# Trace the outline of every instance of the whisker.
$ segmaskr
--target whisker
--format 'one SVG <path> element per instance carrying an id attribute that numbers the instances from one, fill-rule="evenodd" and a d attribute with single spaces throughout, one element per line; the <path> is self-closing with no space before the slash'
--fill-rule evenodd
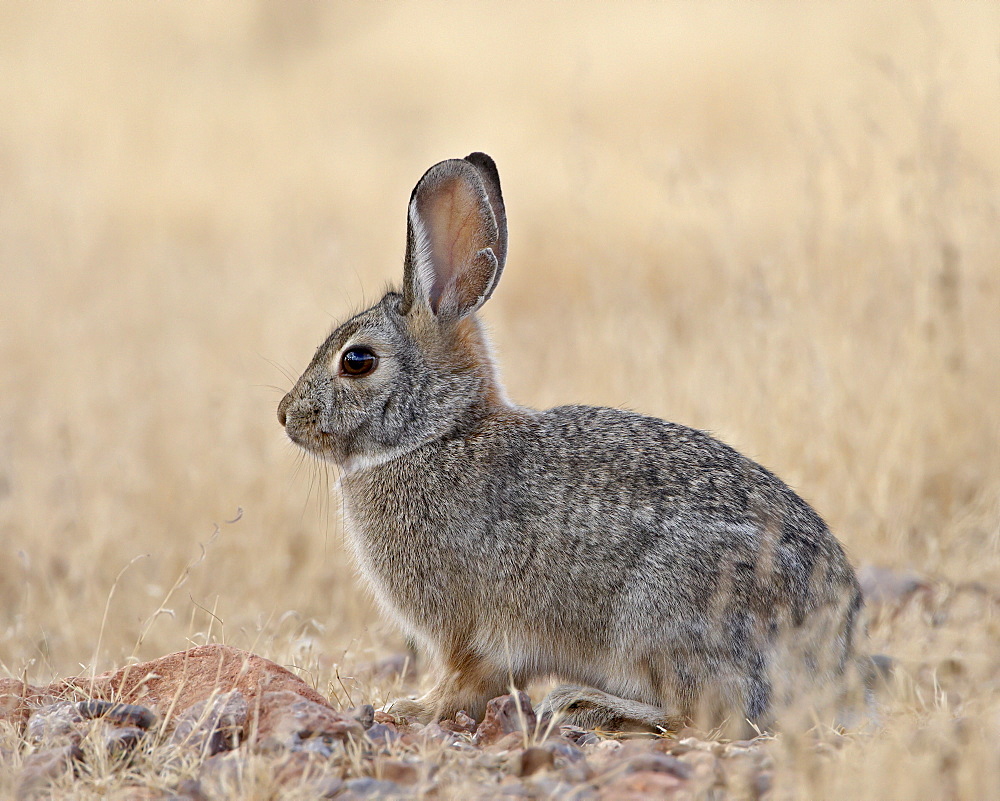
<path id="1" fill-rule="evenodd" d="M 267 357 L 259 353 L 257 355 L 278 371 L 288 380 L 289 384 L 294 385 L 295 381 L 295 376 L 292 370 Z"/>
<path id="2" fill-rule="evenodd" d="M 257 389 L 268 389 L 273 390 L 283 395 L 287 394 L 287 390 L 280 387 L 274 385 L 262 384 L 254 384 L 253 387 Z"/>

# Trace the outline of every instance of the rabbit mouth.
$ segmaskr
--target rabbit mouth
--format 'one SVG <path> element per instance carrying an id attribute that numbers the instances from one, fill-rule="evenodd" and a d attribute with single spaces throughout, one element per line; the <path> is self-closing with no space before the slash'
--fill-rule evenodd
<path id="1" fill-rule="evenodd" d="M 287 426 L 286 433 L 290 441 L 302 449 L 323 460 L 339 463 L 338 450 L 335 437 L 331 434 L 315 428 L 304 430 L 297 427 Z"/>

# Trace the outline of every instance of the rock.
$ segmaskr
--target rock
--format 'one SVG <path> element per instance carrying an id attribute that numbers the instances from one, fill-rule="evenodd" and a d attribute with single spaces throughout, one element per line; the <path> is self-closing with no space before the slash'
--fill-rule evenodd
<path id="1" fill-rule="evenodd" d="M 595 733 L 591 732 L 585 732 L 576 740 L 577 746 L 589 746 L 598 745 L 603 741 L 601 737 Z"/>
<path id="2" fill-rule="evenodd" d="M 683 784 L 682 780 L 668 773 L 652 771 L 640 771 L 628 775 L 619 777 L 601 788 L 600 798 L 610 801 L 645 801 L 650 798 L 661 798 L 674 794 Z"/>
<path id="3" fill-rule="evenodd" d="M 314 753 L 300 751 L 289 753 L 273 767 L 274 782 L 283 789 L 295 789 L 307 791 L 309 798 L 329 798 L 334 796 L 343 788 L 343 781 L 331 772 L 329 760 Z"/>
<path id="4" fill-rule="evenodd" d="M 708 750 L 697 749 L 689 752 L 679 757 L 680 761 L 684 762 L 692 771 L 689 780 L 695 787 L 697 792 L 706 792 L 720 783 L 721 777 L 721 769 L 717 757 Z"/>
<path id="5" fill-rule="evenodd" d="M 410 795 L 400 786 L 390 781 L 378 780 L 371 778 L 359 778 L 343 782 L 343 794 L 337 798 L 354 799 L 388 798 L 395 799 Z"/>
<path id="6" fill-rule="evenodd" d="M 339 797 L 344 785 L 344 781 L 338 777 L 330 775 L 325 775 L 303 784 L 303 787 L 309 789 L 311 798 L 328 799 Z"/>
<path id="7" fill-rule="evenodd" d="M 76 705 L 66 700 L 42 707 L 32 712 L 24 732 L 24 738 L 29 743 L 51 748 L 69 745 L 78 745 L 82 738 L 86 727 Z"/>
<path id="8" fill-rule="evenodd" d="M 644 753 L 627 759 L 624 766 L 627 772 L 659 772 L 668 773 L 682 780 L 690 778 L 693 772 L 693 768 L 679 759 L 665 754 L 655 753 Z"/>
<path id="9" fill-rule="evenodd" d="M 552 768 L 555 763 L 555 757 L 551 750 L 534 746 L 525 749 L 518 754 L 515 763 L 515 774 L 522 777 L 530 776 L 540 771 Z"/>
<path id="10" fill-rule="evenodd" d="M 332 753 L 329 747 L 316 744 L 324 738 L 335 740 L 363 734 L 364 727 L 356 720 L 336 712 L 325 698 L 288 670 L 259 656 L 223 645 L 206 645 L 89 678 L 64 679 L 41 688 L 14 680 L 0 680 L 0 719 L 10 720 L 20 727 L 29 722 L 32 708 L 47 700 L 53 705 L 72 693 L 86 693 L 94 697 L 74 705 L 80 719 L 100 719 L 122 726 L 149 729 L 157 723 L 155 711 L 179 710 L 177 728 L 184 727 L 173 738 L 176 743 L 190 737 L 199 740 L 207 755 L 234 743 L 236 735 L 255 723 L 260 738 L 276 737 L 290 747 L 310 748 Z M 41 717 L 32 733 L 36 739 L 60 732 L 67 737 L 76 722 L 68 706 L 60 706 L 60 712 Z"/>
<path id="11" fill-rule="evenodd" d="M 673 756 L 678 757 L 684 754 L 688 753 L 694 749 L 691 743 L 687 742 L 680 742 L 671 738 L 660 738 L 654 747 L 664 752 Z"/>
<path id="12" fill-rule="evenodd" d="M 46 688 L 38 687 L 16 679 L 0 679 L 0 722 L 7 722 L 12 724 L 18 732 L 22 732 L 34 709 L 40 706 L 52 705 L 64 700 L 57 695 L 53 695 L 47 692 Z"/>
<path id="13" fill-rule="evenodd" d="M 488 797 L 509 798 L 524 798 L 528 799 L 536 797 L 533 791 L 519 779 L 512 777 L 507 777 L 494 790 Z"/>
<path id="14" fill-rule="evenodd" d="M 209 797 L 205 793 L 200 781 L 194 778 L 186 778 L 179 782 L 173 789 L 173 796 L 169 801 L 209 801 Z"/>
<path id="15" fill-rule="evenodd" d="M 363 739 L 364 730 L 359 722 L 350 716 L 336 711 L 326 703 L 321 704 L 301 697 L 289 690 L 264 693 L 260 703 L 257 740 L 258 745 L 266 750 L 276 747 L 292 750 L 309 750 L 329 756 L 333 755 L 336 743 L 351 739 Z"/>
<path id="16" fill-rule="evenodd" d="M 31 754 L 24 759 L 15 790 L 15 799 L 28 799 L 49 796 L 48 786 L 55 780 L 74 770 L 75 764 L 83 759 L 83 753 L 77 745 L 67 745 L 62 747 L 38 752 Z"/>
<path id="17" fill-rule="evenodd" d="M 379 723 L 375 723 L 365 732 L 368 739 L 374 744 L 384 747 L 398 740 L 400 736 L 398 731 L 393 724 Z"/>
<path id="18" fill-rule="evenodd" d="M 513 732 L 504 735 L 498 740 L 482 748 L 486 751 L 493 753 L 505 753 L 512 750 L 517 750 L 525 747 L 525 737 L 523 733 L 519 732 Z"/>
<path id="19" fill-rule="evenodd" d="M 590 781 L 596 773 L 586 760 L 581 759 L 580 761 L 565 764 L 560 769 L 562 778 L 568 782 L 579 785 Z"/>
<path id="20" fill-rule="evenodd" d="M 584 758 L 584 752 L 580 747 L 571 742 L 559 739 L 553 739 L 545 742 L 540 747 L 552 753 L 557 765 L 578 762 Z"/>
<path id="21" fill-rule="evenodd" d="M 185 750 L 193 751 L 203 758 L 238 747 L 243 737 L 249 711 L 247 701 L 239 691 L 234 690 L 227 693 L 222 693 L 193 705 L 178 716 L 168 742 Z"/>
<path id="22" fill-rule="evenodd" d="M 206 785 L 213 790 L 209 795 L 231 796 L 240 783 L 245 765 L 245 758 L 238 752 L 222 752 L 214 756 L 205 759 L 201 766 L 199 774 L 199 781 L 202 785 Z"/>
<path id="23" fill-rule="evenodd" d="M 109 756 L 113 759 L 123 759 L 130 756 L 143 739 L 146 731 L 137 727 L 109 727 L 103 732 L 102 743 Z"/>
<path id="24" fill-rule="evenodd" d="M 453 720 L 445 720 L 439 721 L 439 725 L 444 729 L 456 733 L 464 734 L 462 733 L 473 734 L 476 730 L 476 722 L 473 718 L 463 711 L 459 711 Z"/>
<path id="25" fill-rule="evenodd" d="M 448 745 L 455 743 L 458 739 L 454 732 L 445 729 L 438 723 L 430 723 L 423 727 L 416 737 L 424 742 L 432 741 L 442 743 Z"/>
<path id="26" fill-rule="evenodd" d="M 388 724 L 397 725 L 397 719 L 391 714 L 382 710 L 375 710 L 373 717 L 375 723 Z"/>
<path id="27" fill-rule="evenodd" d="M 752 787 L 758 799 L 769 793 L 773 785 L 773 773 L 769 771 L 761 771 L 753 777 Z"/>
<path id="28" fill-rule="evenodd" d="M 398 759 L 388 759 L 380 762 L 377 767 L 377 772 L 383 780 L 402 785 L 411 785 L 420 780 L 420 770 L 418 765 Z"/>
<path id="29" fill-rule="evenodd" d="M 488 745 L 494 743 L 507 734 L 519 732 L 531 737 L 535 734 L 536 716 L 529 698 L 523 691 L 519 691 L 514 695 L 506 695 L 495 698 L 488 702 L 485 715 L 475 734 L 475 742 L 479 745 Z"/>
<path id="30" fill-rule="evenodd" d="M 588 731 L 579 727 L 571 725 L 560 725 L 558 728 L 558 735 L 565 740 L 575 743 L 577 743 L 581 737 L 588 733 Z"/>
<path id="31" fill-rule="evenodd" d="M 146 730 L 154 726 L 158 720 L 156 714 L 144 706 L 133 704 L 117 703 L 99 699 L 92 699 L 77 703 L 76 708 L 79 715 L 86 720 L 102 719 L 114 725 L 140 728 Z"/>
<path id="32" fill-rule="evenodd" d="M 268 692 L 289 691 L 306 700 L 332 709 L 326 699 L 302 680 L 281 666 L 260 656 L 224 645 L 213 644 L 194 648 L 89 678 L 64 679 L 48 686 L 44 691 L 57 695 L 80 690 L 97 699 L 113 699 L 131 704 L 140 703 L 155 710 L 186 710 L 195 704 L 218 694 L 238 690 L 246 700 L 251 712 L 256 711 L 259 697 Z"/>
<path id="33" fill-rule="evenodd" d="M 373 725 L 375 718 L 375 711 L 373 705 L 369 704 L 364 704 L 357 707 L 346 710 L 346 713 L 352 717 L 360 723 L 363 729 L 367 730 Z"/>

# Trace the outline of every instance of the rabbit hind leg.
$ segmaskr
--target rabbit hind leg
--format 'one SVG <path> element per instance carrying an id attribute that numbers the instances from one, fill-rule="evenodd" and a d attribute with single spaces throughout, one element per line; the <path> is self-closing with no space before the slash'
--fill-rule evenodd
<path id="1" fill-rule="evenodd" d="M 598 729 L 606 731 L 637 731 L 666 732 L 677 731 L 685 725 L 685 717 L 678 712 L 629 699 L 618 697 L 594 688 L 579 685 L 565 684 L 554 688 L 545 698 L 539 708 L 540 713 L 555 716 L 561 725 L 571 725 L 586 729 Z"/>

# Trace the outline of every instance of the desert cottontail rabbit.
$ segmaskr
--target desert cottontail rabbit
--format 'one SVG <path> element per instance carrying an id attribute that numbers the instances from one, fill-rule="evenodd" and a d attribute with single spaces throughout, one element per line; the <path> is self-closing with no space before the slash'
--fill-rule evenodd
<path id="1" fill-rule="evenodd" d="M 402 292 L 389 291 L 378 303 L 335 328 L 279 407 L 278 417 L 293 442 L 340 467 L 348 541 L 380 607 L 430 656 L 438 682 L 419 700 L 396 702 L 395 711 L 424 720 L 464 711 L 479 718 L 488 699 L 536 677 L 555 676 L 572 683 L 553 691 L 545 705 L 581 725 L 614 727 L 639 722 L 670 727 L 692 718 L 714 724 L 727 719 L 763 725 L 802 691 L 833 687 L 853 668 L 857 622 L 862 600 L 854 572 L 820 516 L 772 473 L 701 431 L 617 409 L 567 406 L 541 412 L 513 405 L 500 385 L 489 345 L 475 312 L 490 298 L 502 274 L 507 250 L 507 226 L 498 173 L 490 156 L 475 153 L 431 166 L 411 193 Z"/>

